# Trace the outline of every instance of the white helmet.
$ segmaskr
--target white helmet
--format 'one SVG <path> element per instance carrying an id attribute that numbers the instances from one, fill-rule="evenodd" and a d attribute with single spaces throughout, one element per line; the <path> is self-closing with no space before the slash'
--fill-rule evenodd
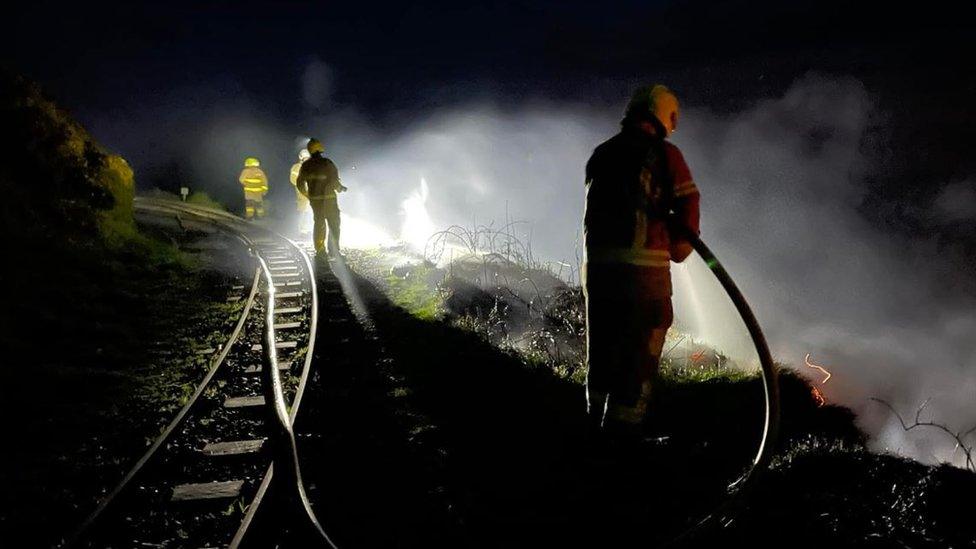
<path id="1" fill-rule="evenodd" d="M 635 120 L 647 120 L 653 116 L 663 127 L 666 132 L 666 136 L 674 132 L 678 126 L 679 106 L 678 100 L 674 93 L 665 86 L 660 84 L 642 87 L 636 90 L 627 107 L 625 118 Z"/>

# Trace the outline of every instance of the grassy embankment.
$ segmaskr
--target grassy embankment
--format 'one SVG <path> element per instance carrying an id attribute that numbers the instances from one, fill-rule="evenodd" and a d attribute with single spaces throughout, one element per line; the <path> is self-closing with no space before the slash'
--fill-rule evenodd
<path id="1" fill-rule="evenodd" d="M 141 231 L 133 216 L 134 176 L 125 159 L 104 150 L 67 114 L 25 79 L 5 73 L 0 74 L 0 112 L 5 123 L 0 164 L 0 225 L 5 236 L 5 304 L 1 312 L 0 350 L 4 359 L 0 372 L 6 392 L 2 414 L 7 427 L 0 501 L 0 539 L 28 532 L 41 546 L 55 541 L 91 510 L 99 494 L 112 486 L 187 397 L 210 359 L 185 346 L 216 347 L 238 305 L 224 303 L 229 280 L 202 261 L 180 251 L 180 235 L 161 237 Z"/>
<path id="2" fill-rule="evenodd" d="M 506 327 L 505 306 L 459 307 L 452 302 L 451 281 L 431 286 L 430 266 L 384 271 L 376 253 L 350 253 L 352 268 L 366 275 L 402 313 L 375 313 L 378 330 L 387 332 L 389 350 L 398 357 L 410 390 L 409 405 L 431 419 L 434 454 L 447 456 L 444 477 L 462 480 L 447 489 L 466 530 L 503 538 L 509 525 L 528 520 L 539 540 L 577 542 L 593 529 L 574 527 L 572 535 L 556 524 L 585 524 L 597 530 L 605 522 L 605 534 L 629 543 L 627 528 L 648 533 L 644 540 L 667 538 L 667 533 L 646 531 L 656 517 L 672 528 L 722 499 L 722 486 L 742 470 L 757 446 L 761 416 L 761 380 L 756 375 L 717 366 L 686 367 L 665 363 L 653 427 L 669 441 L 636 466 L 622 456 L 610 457 L 611 469 L 591 469 L 574 437 L 582 427 L 582 306 L 578 291 L 546 301 L 550 307 L 538 314 L 558 317 L 541 324 L 544 337 L 536 338 Z M 735 509 L 734 520 L 721 531 L 706 532 L 697 544 L 718 543 L 734 539 L 762 546 L 778 546 L 788 538 L 793 546 L 976 547 L 976 528 L 960 501 L 976 489 L 976 475 L 949 466 L 929 467 L 900 457 L 871 453 L 850 409 L 818 403 L 808 382 L 789 367 L 781 366 L 782 428 L 773 463 Z M 576 347 L 531 346 L 532 341 L 566 341 L 577 337 Z"/>

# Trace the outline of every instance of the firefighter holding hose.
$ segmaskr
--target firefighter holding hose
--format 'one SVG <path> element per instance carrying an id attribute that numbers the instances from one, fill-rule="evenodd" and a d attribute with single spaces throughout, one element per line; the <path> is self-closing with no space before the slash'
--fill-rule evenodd
<path id="1" fill-rule="evenodd" d="M 666 139 L 677 129 L 679 110 L 677 97 L 663 84 L 638 88 L 628 104 L 620 132 L 596 148 L 586 166 L 583 285 L 586 309 L 587 347 L 587 407 L 592 432 L 639 438 L 652 394 L 666 334 L 672 322 L 670 261 L 681 262 L 693 251 L 689 243 L 681 239 L 680 230 L 668 229 L 678 223 L 697 234 L 699 229 L 699 193 L 680 150 Z"/>
<path id="2" fill-rule="evenodd" d="M 250 219 L 255 217 L 262 218 L 265 216 L 265 209 L 263 201 L 264 196 L 268 191 L 268 180 L 266 175 L 260 167 L 260 161 L 254 157 L 247 157 L 244 162 L 244 167 L 239 177 L 239 181 L 243 188 L 245 197 L 245 218 Z"/>
<path id="3" fill-rule="evenodd" d="M 313 240 L 316 252 L 327 251 L 329 258 L 342 257 L 339 251 L 340 221 L 337 193 L 348 190 L 341 182 L 336 165 L 329 159 L 324 156 L 324 145 L 317 139 L 313 138 L 306 144 L 310 158 L 303 163 L 298 174 L 296 187 L 301 194 L 308 198 L 313 212 Z"/>

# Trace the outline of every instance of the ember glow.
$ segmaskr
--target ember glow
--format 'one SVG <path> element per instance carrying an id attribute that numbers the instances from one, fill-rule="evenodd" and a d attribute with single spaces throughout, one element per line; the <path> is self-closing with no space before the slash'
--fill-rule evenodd
<path id="1" fill-rule="evenodd" d="M 821 407 L 826 404 L 826 400 L 824 396 L 820 390 L 814 386 L 811 386 L 811 392 L 813 397 L 817 403 L 817 407 Z"/>
<path id="2" fill-rule="evenodd" d="M 827 376 L 821 381 L 821 384 L 825 384 L 833 375 L 823 367 L 811 362 L 810 361 L 810 353 L 807 353 L 805 357 L 804 361 L 807 367 L 813 368 L 818 370 Z"/>
<path id="3" fill-rule="evenodd" d="M 826 377 L 819 383 L 825 384 L 833 375 L 823 367 L 810 361 L 810 353 L 807 353 L 804 359 L 805 366 L 821 371 Z M 811 386 L 811 392 L 813 397 L 816 401 L 819 408 L 826 404 L 826 399 L 822 392 L 815 386 Z"/>

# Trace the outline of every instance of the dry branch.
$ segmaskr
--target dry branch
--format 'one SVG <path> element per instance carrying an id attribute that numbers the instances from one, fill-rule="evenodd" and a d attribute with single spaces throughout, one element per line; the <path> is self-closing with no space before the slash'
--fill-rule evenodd
<path id="1" fill-rule="evenodd" d="M 961 450 L 965 456 L 966 468 L 972 472 L 976 472 L 976 463 L 974 463 L 974 452 L 976 452 L 976 444 L 967 445 L 965 441 L 968 437 L 976 431 L 976 425 L 968 430 L 955 432 L 950 429 L 946 425 L 929 421 L 921 421 L 921 415 L 931 399 L 926 399 L 919 407 L 916 412 L 914 422 L 909 425 L 904 419 L 894 408 L 891 404 L 884 400 L 879 398 L 871 397 L 870 400 L 880 403 L 889 409 L 901 423 L 903 430 L 907 432 L 920 427 L 927 427 L 934 428 L 944 433 L 956 441 L 956 445 L 953 451 Z"/>

